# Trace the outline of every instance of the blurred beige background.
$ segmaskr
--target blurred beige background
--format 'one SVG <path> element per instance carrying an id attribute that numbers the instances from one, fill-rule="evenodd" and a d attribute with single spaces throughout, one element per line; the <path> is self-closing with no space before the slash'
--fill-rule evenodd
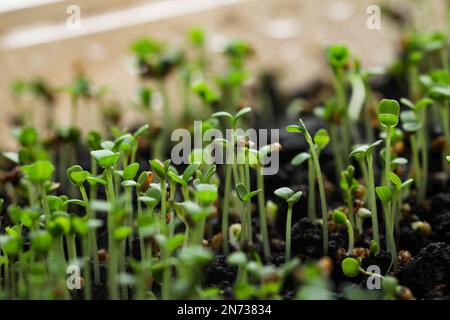
<path id="1" fill-rule="evenodd" d="M 217 49 L 226 38 L 240 38 L 250 41 L 257 53 L 250 63 L 250 69 L 256 73 L 266 70 L 277 72 L 283 90 L 292 91 L 319 78 L 326 79 L 330 76 L 323 56 L 323 47 L 331 43 L 346 43 L 355 55 L 361 58 L 364 67 L 387 65 L 395 56 L 399 43 L 400 31 L 388 21 L 383 20 L 381 30 L 370 30 L 366 27 L 367 7 L 372 4 L 390 3 L 414 6 L 413 13 L 420 18 L 424 15 L 433 15 L 432 24 L 424 22 L 424 28 L 438 29 L 445 26 L 444 0 L 397 0 L 393 1 L 357 0 L 95 0 L 62 1 L 58 0 L 0 0 L 0 149 L 15 148 L 10 135 L 9 120 L 15 111 L 10 92 L 10 83 L 17 78 L 28 79 L 41 76 L 54 86 L 62 86 L 70 83 L 77 70 L 83 70 L 96 86 L 106 85 L 111 88 L 107 99 L 121 102 L 125 115 L 124 126 L 132 124 L 140 115 L 127 106 L 136 90 L 138 81 L 131 71 L 129 47 L 130 43 L 140 37 L 147 36 L 166 41 L 175 47 L 185 41 L 187 30 L 194 25 L 204 27 L 208 33 L 208 45 L 215 56 Z M 98 116 L 91 106 L 84 105 L 79 113 L 79 121 L 84 131 L 95 127 Z M 81 10 L 81 29 L 70 30 L 65 24 L 69 15 L 66 11 L 70 5 L 77 5 Z M 69 123 L 68 97 L 61 93 L 57 98 L 56 115 L 59 123 Z M 34 116 L 38 124 L 43 122 L 45 116 L 45 107 L 31 100 L 34 107 Z M 168 90 L 176 97 L 175 85 Z M 173 108 L 178 109 L 175 102 Z"/>

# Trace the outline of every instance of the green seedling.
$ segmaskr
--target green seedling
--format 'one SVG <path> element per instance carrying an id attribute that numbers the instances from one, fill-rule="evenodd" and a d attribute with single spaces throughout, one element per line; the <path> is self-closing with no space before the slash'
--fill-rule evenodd
<path id="1" fill-rule="evenodd" d="M 384 156 L 385 160 L 385 173 L 384 177 L 386 186 L 376 188 L 376 191 L 383 204 L 385 215 L 386 236 L 388 240 L 388 250 L 392 255 L 392 261 L 394 261 L 395 242 L 393 238 L 393 216 L 391 199 L 392 195 L 390 191 L 391 181 L 390 177 L 391 171 L 391 145 L 392 131 L 397 126 L 399 119 L 399 114 L 400 106 L 396 100 L 382 99 L 378 105 L 379 114 L 378 115 L 379 122 L 386 128 L 385 148 L 385 152 Z"/>
<path id="2" fill-rule="evenodd" d="M 326 200 L 325 191 L 323 181 L 322 174 L 319 161 L 317 154 L 312 138 L 306 128 L 301 118 L 299 121 L 299 125 L 292 125 L 287 127 L 286 130 L 289 132 L 301 133 L 305 135 L 306 140 L 310 148 L 311 157 L 312 156 L 317 178 L 318 183 L 321 202 L 322 215 L 323 241 L 323 251 L 324 255 L 328 255 L 328 221 Z"/>
<path id="3" fill-rule="evenodd" d="M 371 212 L 373 235 L 375 241 L 379 244 L 379 229 L 377 211 L 376 197 L 375 190 L 375 185 L 373 163 L 373 151 L 376 147 L 382 143 L 382 140 L 378 140 L 371 144 L 365 145 L 360 146 L 356 148 L 350 153 L 350 157 L 354 157 L 360 159 L 363 170 L 367 172 L 367 187 L 368 191 L 369 207 Z"/>
<path id="4" fill-rule="evenodd" d="M 283 187 L 275 190 L 274 194 L 279 197 L 285 200 L 288 204 L 288 208 L 286 222 L 285 258 L 286 262 L 290 261 L 291 253 L 291 241 L 292 219 L 292 211 L 294 204 L 299 201 L 302 194 L 302 191 L 295 192 L 287 187 Z"/>
<path id="5" fill-rule="evenodd" d="M 317 219 L 316 214 L 316 200 L 315 195 L 316 177 L 313 159 L 311 156 L 311 153 L 302 152 L 298 154 L 291 160 L 291 164 L 295 166 L 300 166 L 303 162 L 308 161 L 308 218 L 313 222 Z M 318 158 L 320 158 L 320 154 L 323 149 L 329 144 L 330 138 L 327 131 L 324 129 L 319 129 L 314 136 L 314 142 Z"/>
<path id="6" fill-rule="evenodd" d="M 244 210 L 242 214 L 241 213 L 242 232 L 240 240 L 241 240 L 241 246 L 248 243 L 252 243 L 252 230 L 251 213 L 250 200 L 255 196 L 261 191 L 260 189 L 253 191 L 249 191 L 245 185 L 239 182 L 236 186 L 236 192 L 239 198 L 244 205 Z"/>
<path id="7" fill-rule="evenodd" d="M 355 218 L 353 212 L 353 198 L 352 200 L 353 192 L 358 188 L 359 184 L 358 181 L 354 177 L 355 170 L 352 165 L 348 165 L 347 170 L 342 171 L 341 174 L 340 186 L 344 193 L 344 199 L 347 204 L 347 215 L 353 227 L 358 227 L 358 231 L 361 233 L 362 225 L 358 218 L 355 224 Z"/>
<path id="8" fill-rule="evenodd" d="M 88 181 L 90 174 L 88 171 L 84 171 L 80 166 L 76 165 L 71 167 L 67 170 L 67 174 L 70 182 L 78 187 L 81 193 L 82 199 L 85 203 L 86 216 L 86 220 L 92 220 L 96 218 L 94 213 L 90 205 L 88 196 L 84 187 L 84 183 Z M 95 232 L 95 230 L 88 230 L 88 240 L 89 256 L 93 259 L 94 265 L 94 281 L 99 284 L 100 278 L 100 271 L 98 255 L 98 250 Z"/>
<path id="9" fill-rule="evenodd" d="M 346 46 L 338 44 L 339 45 L 334 45 L 327 48 L 326 53 L 327 59 L 332 69 L 334 77 L 334 84 L 336 96 L 336 109 L 334 114 L 340 118 L 342 118 L 344 126 L 341 128 L 342 148 L 340 148 L 341 153 L 346 154 L 349 152 L 350 144 L 350 126 L 348 112 L 347 99 L 345 89 L 346 68 L 349 63 L 350 57 L 350 52 Z M 332 127 L 332 136 L 339 139 L 334 133 L 338 133 Z M 343 167 L 338 168 L 338 172 L 342 171 Z"/>
<path id="10" fill-rule="evenodd" d="M 197 94 L 205 106 L 211 110 L 212 110 L 216 109 L 220 100 L 220 95 L 207 84 L 206 82 L 202 81 L 198 81 L 192 85 L 192 91 L 196 94 Z"/>
<path id="11" fill-rule="evenodd" d="M 347 255 L 349 255 L 353 252 L 354 244 L 354 233 L 352 225 L 350 221 L 347 217 L 342 211 L 335 209 L 333 212 L 333 221 L 338 224 L 342 224 L 346 226 L 348 234 L 348 246 Z"/>
<path id="12" fill-rule="evenodd" d="M 113 169 L 119 159 L 120 153 L 103 149 L 101 150 L 91 151 L 91 156 L 96 159 L 97 162 L 100 167 L 104 168 L 104 175 L 106 178 L 106 184 L 105 188 L 108 202 L 113 203 L 116 199 L 116 194 L 114 188 L 113 173 Z M 108 279 L 110 279 L 109 288 L 109 294 L 111 298 L 115 300 L 119 298 L 119 294 L 117 290 L 117 258 L 118 260 L 117 246 L 115 245 L 113 236 L 115 228 L 113 217 L 113 207 L 110 205 L 107 222 L 108 228 L 108 237 L 109 257 L 110 255 L 108 270 Z"/>
<path id="13" fill-rule="evenodd" d="M 403 97 L 400 101 L 409 108 L 410 108 L 415 116 L 410 113 L 403 113 L 402 111 L 401 117 L 403 124 L 403 129 L 411 134 L 410 140 L 412 151 L 412 156 L 415 169 L 415 176 L 419 191 L 418 197 L 421 202 L 425 199 L 428 180 L 428 141 L 426 129 L 427 121 L 427 106 L 433 105 L 433 100 L 426 98 L 421 99 L 415 103 Z M 419 164 L 418 154 L 420 150 L 421 157 L 421 164 Z M 406 114 L 406 120 L 404 114 Z"/>
<path id="14" fill-rule="evenodd" d="M 167 200 L 166 183 L 169 165 L 170 165 L 170 160 L 167 160 L 163 162 L 157 159 L 154 159 L 149 161 L 154 173 L 159 177 L 160 181 L 160 185 L 162 194 L 161 201 L 161 208 L 160 219 L 165 220 L 167 213 Z M 173 219 L 170 220 L 173 221 Z"/>

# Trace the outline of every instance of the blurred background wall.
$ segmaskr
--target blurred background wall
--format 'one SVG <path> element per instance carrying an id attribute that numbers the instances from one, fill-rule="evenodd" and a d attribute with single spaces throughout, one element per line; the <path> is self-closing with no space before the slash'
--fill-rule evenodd
<path id="1" fill-rule="evenodd" d="M 138 81 L 132 70 L 129 46 L 133 40 L 146 36 L 165 41 L 174 46 L 180 45 L 185 41 L 189 27 L 198 26 L 207 29 L 210 54 L 219 56 L 218 50 L 226 39 L 240 38 L 249 41 L 256 50 L 248 68 L 256 74 L 266 71 L 276 72 L 281 89 L 288 93 L 319 79 L 329 79 L 329 74 L 323 55 L 324 46 L 333 43 L 346 43 L 354 55 L 361 58 L 363 66 L 385 66 L 395 57 L 400 41 L 401 33 L 394 19 L 382 21 L 382 29 L 370 31 L 366 24 L 368 18 L 367 7 L 373 4 L 383 5 L 387 3 L 416 17 L 424 29 L 441 29 L 445 27 L 446 15 L 443 5 L 445 0 L 395 0 L 391 1 L 359 0 L 95 0 L 62 1 L 58 0 L 0 0 L 0 149 L 15 148 L 10 133 L 11 120 L 17 108 L 13 101 L 10 88 L 15 79 L 43 78 L 54 86 L 68 85 L 76 74 L 82 70 L 96 86 L 107 85 L 110 89 L 106 99 L 119 103 L 124 113 L 123 126 L 131 125 L 140 115 L 128 105 L 136 91 Z M 94 106 L 85 103 L 80 111 L 78 120 L 85 131 L 96 127 L 99 115 Z M 69 124 L 69 97 L 62 93 L 57 95 L 56 117 L 60 124 Z M 67 10 L 72 4 L 80 7 L 81 29 L 71 29 L 65 24 L 70 15 Z M 33 116 L 39 125 L 47 115 L 45 107 L 34 101 L 30 101 L 33 105 Z M 168 89 L 176 97 L 176 84 Z M 172 101 L 175 115 L 178 103 Z"/>

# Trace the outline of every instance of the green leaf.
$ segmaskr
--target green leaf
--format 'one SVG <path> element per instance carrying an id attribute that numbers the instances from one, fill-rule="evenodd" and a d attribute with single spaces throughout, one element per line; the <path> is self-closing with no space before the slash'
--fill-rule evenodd
<path id="1" fill-rule="evenodd" d="M 286 127 L 286 131 L 292 133 L 303 133 L 305 132 L 304 128 L 301 127 L 297 125 L 288 125 L 290 126 Z"/>
<path id="2" fill-rule="evenodd" d="M 205 32 L 203 29 L 196 27 L 195 27 L 190 30 L 189 31 L 188 36 L 191 43 L 195 46 L 200 47 L 204 45 L 206 41 L 206 37 Z"/>
<path id="3" fill-rule="evenodd" d="M 401 184 L 401 189 L 403 189 L 409 186 L 414 180 L 413 179 L 409 179 L 407 180 Z"/>
<path id="4" fill-rule="evenodd" d="M 402 98 L 401 97 L 400 102 L 409 108 L 413 110 L 417 109 L 416 108 L 416 107 L 413 102 L 406 98 Z"/>
<path id="5" fill-rule="evenodd" d="M 113 233 L 114 239 L 118 241 L 120 241 L 125 239 L 131 234 L 132 230 L 132 228 L 127 226 L 122 226 L 117 228 L 116 228 Z"/>
<path id="6" fill-rule="evenodd" d="M 298 154 L 291 160 L 291 164 L 294 166 L 299 166 L 306 161 L 311 157 L 309 153 L 305 152 L 302 152 Z"/>
<path id="7" fill-rule="evenodd" d="M 198 200 L 202 205 L 206 206 L 211 204 L 217 199 L 218 195 L 217 187 L 211 184 L 199 184 L 195 186 L 197 191 L 196 194 Z"/>
<path id="8" fill-rule="evenodd" d="M 89 172 L 83 170 L 81 166 L 77 165 L 75 165 L 67 169 L 67 175 L 71 183 L 75 185 L 80 185 L 84 183 L 89 175 L 90 175 Z"/>
<path id="9" fill-rule="evenodd" d="M 255 196 L 260 192 L 261 192 L 261 189 L 257 189 L 259 190 L 256 190 L 249 192 L 243 197 L 243 201 L 246 202 L 248 201 Z"/>
<path id="10" fill-rule="evenodd" d="M 229 113 L 224 111 L 220 111 L 218 112 L 217 112 L 213 114 L 212 113 L 212 117 L 217 117 L 215 118 L 223 117 L 231 119 L 233 119 L 233 116 Z"/>
<path id="11" fill-rule="evenodd" d="M 126 180 L 133 180 L 136 175 L 138 170 L 139 170 L 139 164 L 135 162 L 135 163 L 130 164 L 124 169 L 123 174 L 123 179 Z"/>
<path id="12" fill-rule="evenodd" d="M 337 209 L 334 209 L 332 217 L 333 217 L 333 221 L 338 224 L 345 224 L 347 220 L 347 217 L 344 212 L 341 211 Z"/>
<path id="13" fill-rule="evenodd" d="M 149 126 L 148 124 L 145 124 L 143 125 L 137 129 L 133 135 L 136 138 L 143 135 L 145 132 L 146 131 L 148 130 Z"/>
<path id="14" fill-rule="evenodd" d="M 67 217 L 61 216 L 57 216 L 57 217 L 47 223 L 47 228 L 50 233 L 56 238 L 69 233 L 70 231 L 70 221 Z"/>
<path id="15" fill-rule="evenodd" d="M 380 187 L 376 187 L 376 192 L 378 196 L 382 202 L 385 205 L 391 201 L 393 194 L 393 187 L 381 186 Z"/>
<path id="16" fill-rule="evenodd" d="M 241 183 L 238 183 L 236 186 L 236 192 L 240 200 L 244 202 L 245 201 L 244 198 L 248 191 L 245 185 Z"/>
<path id="17" fill-rule="evenodd" d="M 97 150 L 101 149 L 101 136 L 99 132 L 95 131 L 90 131 L 87 136 L 86 140 L 86 144 L 88 145 L 90 151 Z"/>
<path id="18" fill-rule="evenodd" d="M 37 143 L 38 139 L 37 130 L 31 127 L 25 127 L 13 131 L 13 134 L 22 146 L 26 147 L 33 146 Z"/>
<path id="19" fill-rule="evenodd" d="M 330 138 L 328 133 L 327 130 L 323 129 L 319 129 L 314 136 L 314 142 L 320 150 L 326 147 L 330 141 Z"/>
<path id="20" fill-rule="evenodd" d="M 194 162 L 194 163 L 189 164 L 187 168 L 185 170 L 182 176 L 182 179 L 186 182 L 190 181 L 189 180 L 194 174 L 199 167 L 200 165 L 200 163 L 198 163 Z"/>
<path id="21" fill-rule="evenodd" d="M 233 119 L 233 122 L 236 123 L 238 119 L 251 112 L 253 110 L 249 107 L 244 107 L 246 108 L 243 108 L 236 113 Z"/>
<path id="22" fill-rule="evenodd" d="M 164 163 L 157 159 L 155 159 L 149 161 L 152 168 L 155 173 L 161 178 L 165 178 L 166 174 L 166 169 L 165 171 Z"/>
<path id="23" fill-rule="evenodd" d="M 91 151 L 91 155 L 95 158 L 100 166 L 104 168 L 110 168 L 115 165 L 115 164 L 119 158 L 119 153 L 117 152 L 115 153 L 109 150 L 108 150 L 102 149 L 104 150 L 99 150 Z"/>
<path id="24" fill-rule="evenodd" d="M 154 208 L 159 202 L 159 200 L 155 198 L 147 196 L 141 196 L 137 199 L 140 201 L 144 203 L 150 208 Z"/>
<path id="25" fill-rule="evenodd" d="M 92 176 L 88 176 L 87 179 L 88 183 L 92 186 L 98 184 L 102 184 L 100 185 L 106 186 L 107 184 L 106 180 L 102 179 L 98 177 Z"/>
<path id="26" fill-rule="evenodd" d="M 275 195 L 287 201 L 294 193 L 294 191 L 289 188 L 285 187 L 281 187 L 283 188 L 276 189 L 274 192 Z"/>
<path id="27" fill-rule="evenodd" d="M 237 251 L 232 253 L 226 259 L 227 264 L 234 266 L 242 266 L 246 264 L 247 262 L 247 258 L 245 254 L 241 251 Z"/>
<path id="28" fill-rule="evenodd" d="M 399 189 L 401 188 L 401 184 L 402 184 L 401 180 L 395 173 L 391 172 L 389 172 L 388 175 L 391 182 L 395 185 L 397 189 Z"/>
<path id="29" fill-rule="evenodd" d="M 168 255 L 170 255 L 179 247 L 183 244 L 184 239 L 184 235 L 180 234 L 176 234 L 167 241 L 167 247 Z"/>
<path id="30" fill-rule="evenodd" d="M 44 254 L 48 252 L 51 249 L 53 241 L 51 234 L 48 231 L 42 230 L 38 231 L 33 231 L 31 234 L 31 246 L 32 250 L 36 252 L 38 254 Z"/>
<path id="31" fill-rule="evenodd" d="M 350 58 L 350 54 L 348 48 L 344 45 L 338 44 L 330 46 L 326 50 L 326 55 L 328 60 L 330 64 L 334 69 L 338 69 L 342 68 L 348 64 Z"/>
<path id="32" fill-rule="evenodd" d="M 220 99 L 220 98 L 219 94 L 210 87 L 206 82 L 202 81 L 198 81 L 192 85 L 192 91 L 198 95 L 205 104 L 209 104 L 210 105 L 216 104 Z"/>
<path id="33" fill-rule="evenodd" d="M 370 243 L 370 251 L 373 255 L 377 255 L 380 251 L 380 249 L 379 245 L 376 240 L 372 239 Z"/>
<path id="34" fill-rule="evenodd" d="M 130 187 L 135 187 L 139 184 L 133 180 L 125 180 L 121 182 L 121 186 L 125 188 Z"/>
<path id="35" fill-rule="evenodd" d="M 434 86 L 429 92 L 429 96 L 433 99 L 435 100 L 444 101 L 448 99 L 450 99 L 450 87 Z"/>
<path id="36" fill-rule="evenodd" d="M 290 196 L 287 200 L 288 204 L 294 204 L 298 202 L 300 200 L 302 193 L 303 192 L 299 191 L 295 193 Z"/>
<path id="37" fill-rule="evenodd" d="M 399 117 L 400 106 L 396 100 L 386 99 L 384 99 L 379 102 L 378 107 L 379 115 L 378 113 L 378 118 L 381 124 L 382 123 L 384 126 L 389 127 L 393 127 L 397 126 Z"/>
<path id="38" fill-rule="evenodd" d="M 428 98 L 423 98 L 416 102 L 416 110 L 420 111 L 422 109 L 427 106 L 429 106 L 433 104 L 434 102 L 432 99 Z"/>
<path id="39" fill-rule="evenodd" d="M 54 172 L 55 168 L 51 163 L 50 161 L 46 160 L 39 160 L 34 163 L 30 165 L 24 166 L 22 167 L 22 171 L 25 173 L 29 180 L 35 183 L 41 183 L 49 180 Z"/>
<path id="40" fill-rule="evenodd" d="M 359 268 L 360 266 L 360 262 L 356 259 L 347 257 L 342 261 L 341 266 L 343 273 L 348 277 L 356 277 L 360 272 Z"/>
<path id="41" fill-rule="evenodd" d="M 386 276 L 382 278 L 382 287 L 385 293 L 395 295 L 397 292 L 398 282 L 397 278 L 396 278 L 392 276 Z"/>
<path id="42" fill-rule="evenodd" d="M 72 204 L 84 207 L 85 207 L 89 204 L 87 202 L 79 199 L 70 199 L 65 202 L 68 204 Z"/>
<path id="43" fill-rule="evenodd" d="M 185 180 L 183 180 L 183 178 L 175 173 L 171 171 L 169 171 L 168 175 L 170 178 L 172 180 L 181 185 L 185 186 L 187 184 Z"/>

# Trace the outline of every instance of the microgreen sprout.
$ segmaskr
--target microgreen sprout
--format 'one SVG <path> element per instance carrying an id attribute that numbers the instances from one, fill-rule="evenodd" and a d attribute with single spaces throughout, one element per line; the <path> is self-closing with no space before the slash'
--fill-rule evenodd
<path id="1" fill-rule="evenodd" d="M 349 256 L 352 252 L 354 247 L 354 233 L 353 228 L 351 223 L 345 214 L 345 213 L 337 209 L 336 208 L 333 212 L 333 221 L 338 224 L 343 224 L 346 226 L 348 234 L 348 248 L 347 253 Z"/>
<path id="2" fill-rule="evenodd" d="M 349 156 L 361 159 L 363 168 L 367 168 L 367 173 L 368 179 L 367 184 L 369 204 L 370 211 L 372 212 L 372 224 L 373 234 L 374 240 L 378 243 L 380 243 L 379 233 L 379 229 L 377 211 L 376 197 L 375 190 L 375 181 L 373 165 L 373 149 L 382 143 L 382 140 L 379 140 L 371 144 L 363 145 L 358 147 L 353 150 Z"/>
<path id="3" fill-rule="evenodd" d="M 236 185 L 236 192 L 239 198 L 244 204 L 244 210 L 241 216 L 242 228 L 243 229 L 241 237 L 241 245 L 246 244 L 252 243 L 252 230 L 251 213 L 250 200 L 262 190 L 249 191 L 245 185 L 241 183 Z"/>
<path id="4" fill-rule="evenodd" d="M 299 125 L 290 125 L 285 129 L 289 132 L 293 132 L 300 133 L 304 134 L 307 142 L 310 148 L 310 152 L 313 160 L 317 178 L 318 183 L 321 202 L 322 216 L 323 240 L 323 251 L 324 255 L 328 255 L 328 224 L 327 207 L 324 187 L 321 169 L 314 143 L 301 118 L 299 121 Z"/>
<path id="5" fill-rule="evenodd" d="M 292 218 L 292 213 L 293 205 L 299 201 L 302 194 L 302 191 L 295 192 L 287 187 L 283 187 L 278 189 L 274 192 L 277 196 L 283 199 L 287 202 L 288 206 L 287 216 L 286 221 L 286 229 L 285 252 L 285 261 L 290 261 L 291 253 L 291 240 Z"/>

